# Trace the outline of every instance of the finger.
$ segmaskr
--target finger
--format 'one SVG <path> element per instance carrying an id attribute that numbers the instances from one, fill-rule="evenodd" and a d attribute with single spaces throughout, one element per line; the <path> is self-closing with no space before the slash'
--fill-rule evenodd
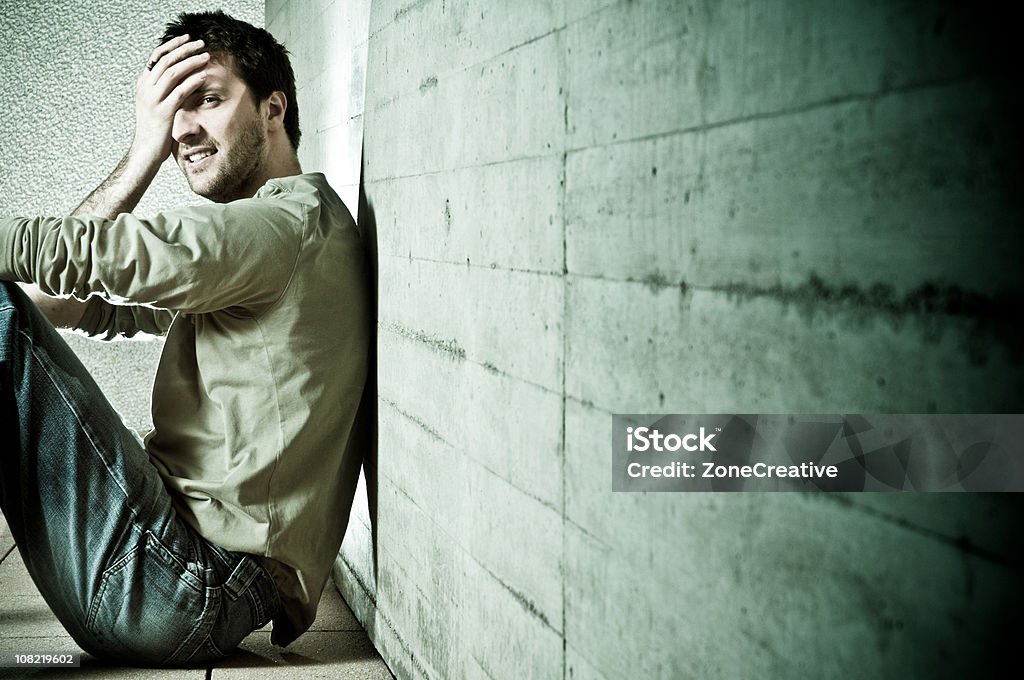
<path id="1" fill-rule="evenodd" d="M 152 70 L 153 66 L 165 55 L 177 47 L 189 41 L 189 36 L 185 34 L 171 39 L 157 47 L 151 54 L 148 63 L 149 70 Z"/>
<path id="2" fill-rule="evenodd" d="M 161 99 L 165 98 L 182 80 L 191 74 L 198 72 L 206 66 L 210 59 L 209 53 L 204 52 L 183 59 L 164 70 L 157 82 L 158 86 L 157 93 Z"/>
<path id="3" fill-rule="evenodd" d="M 171 50 L 163 54 L 157 62 L 153 64 L 154 68 L 150 69 L 153 75 L 154 80 L 159 78 L 165 70 L 189 55 L 194 54 L 203 49 L 206 44 L 201 39 L 182 44 Z"/>
<path id="4" fill-rule="evenodd" d="M 204 41 L 200 40 L 195 40 L 183 44 L 162 55 L 151 70 L 154 81 L 158 80 L 166 70 L 187 57 L 196 53 L 203 49 L 205 45 Z"/>
<path id="5" fill-rule="evenodd" d="M 191 74 L 178 83 L 164 99 L 175 111 L 183 105 L 188 99 L 192 95 L 201 88 L 207 76 L 206 71 L 198 71 Z"/>

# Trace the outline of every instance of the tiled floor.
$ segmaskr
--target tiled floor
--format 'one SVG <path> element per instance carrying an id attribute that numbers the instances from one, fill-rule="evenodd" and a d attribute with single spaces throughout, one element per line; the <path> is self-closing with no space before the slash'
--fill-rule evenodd
<path id="1" fill-rule="evenodd" d="M 321 601 L 317 619 L 309 631 L 284 650 L 270 645 L 268 628 L 256 631 L 247 638 L 235 654 L 211 668 L 172 670 L 115 667 L 83 654 L 80 668 L 35 669 L 0 667 L 0 678 L 119 678 L 190 678 L 194 680 L 259 677 L 263 680 L 294 678 L 346 678 L 374 680 L 392 680 L 393 676 L 378 654 L 364 631 L 332 584 L 328 583 Z M 74 643 L 51 613 L 29 577 L 0 514 L 0 655 L 11 652 L 55 652 L 78 651 Z"/>

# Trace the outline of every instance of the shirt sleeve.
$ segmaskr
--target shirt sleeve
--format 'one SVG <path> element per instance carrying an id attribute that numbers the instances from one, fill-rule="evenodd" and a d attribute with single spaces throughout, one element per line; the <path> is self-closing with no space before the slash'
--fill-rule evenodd
<path id="1" fill-rule="evenodd" d="M 254 311 L 279 299 L 291 277 L 309 218 L 309 206 L 300 200 L 286 200 L 272 194 L 223 204 L 210 204 L 161 213 L 149 219 L 123 213 L 113 220 L 84 216 L 56 218 L 11 218 L 0 221 L 0 278 L 37 284 L 45 294 L 72 295 L 81 300 L 97 294 L 116 304 L 130 303 L 168 310 L 202 313 L 236 306 Z"/>
<path id="2" fill-rule="evenodd" d="M 104 340 L 111 340 L 118 336 L 131 337 L 140 332 L 156 335 L 164 335 L 175 315 L 168 310 L 152 308 L 141 305 L 114 305 L 95 295 L 88 302 L 76 328 L 94 336 L 102 335 Z"/>

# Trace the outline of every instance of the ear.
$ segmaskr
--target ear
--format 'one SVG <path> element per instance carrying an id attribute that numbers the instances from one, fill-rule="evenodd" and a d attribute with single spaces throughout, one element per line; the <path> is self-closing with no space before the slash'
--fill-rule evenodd
<path id="1" fill-rule="evenodd" d="M 267 121 L 269 129 L 276 129 L 283 128 L 284 124 L 284 118 L 288 104 L 286 96 L 282 91 L 273 91 L 266 100 L 266 111 Z"/>

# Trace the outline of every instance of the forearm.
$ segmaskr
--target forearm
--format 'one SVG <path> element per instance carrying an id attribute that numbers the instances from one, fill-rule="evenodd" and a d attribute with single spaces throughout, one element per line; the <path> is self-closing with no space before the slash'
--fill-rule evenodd
<path id="1" fill-rule="evenodd" d="M 50 322 L 55 328 L 76 328 L 82 318 L 87 303 L 71 298 L 58 298 L 47 295 L 41 291 L 37 285 L 33 284 L 19 283 L 20 287 Z"/>
<path id="2" fill-rule="evenodd" d="M 105 180 L 73 211 L 72 215 L 94 215 L 113 220 L 121 212 L 131 212 L 136 206 L 155 176 L 160 164 L 151 157 L 147 160 L 137 160 L 140 156 L 129 151 Z M 74 298 L 62 298 L 52 297 L 44 293 L 35 284 L 22 284 L 22 289 L 56 328 L 76 328 L 81 321 L 87 303 Z"/>
<path id="3" fill-rule="evenodd" d="M 150 154 L 139 153 L 133 148 L 125 155 L 107 178 L 73 211 L 72 215 L 94 215 L 113 220 L 118 214 L 130 212 L 135 208 L 155 177 L 160 165 L 160 159 Z"/>

